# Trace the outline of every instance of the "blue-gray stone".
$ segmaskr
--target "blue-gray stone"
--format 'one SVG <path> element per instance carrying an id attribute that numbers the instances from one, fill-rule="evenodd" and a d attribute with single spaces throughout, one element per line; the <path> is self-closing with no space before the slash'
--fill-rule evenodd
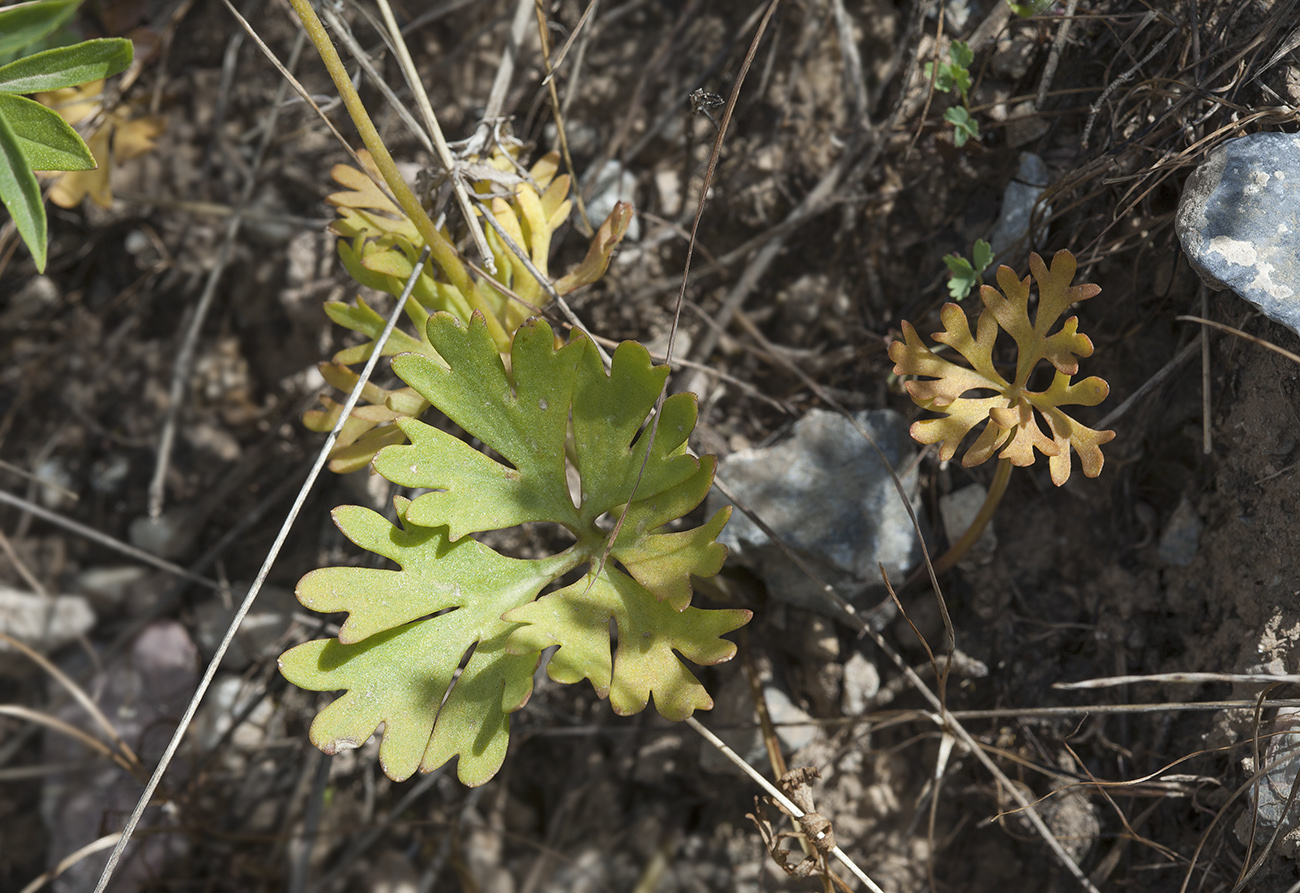
<path id="1" fill-rule="evenodd" d="M 1222 290 L 1231 289 L 1270 318 L 1300 333 L 1300 134 L 1270 132 L 1253 134 L 1229 140 L 1214 149 L 1188 179 L 1177 211 L 1175 227 L 1191 265 L 1209 287 Z"/>
<path id="2" fill-rule="evenodd" d="M 1170 565 L 1185 567 L 1190 565 L 1197 554 L 1203 522 L 1189 500 L 1184 498 L 1176 508 L 1159 540 L 1157 551 L 1161 560 Z"/>
<path id="3" fill-rule="evenodd" d="M 845 598 L 865 608 L 867 594 L 883 594 L 878 562 L 896 583 L 919 559 L 918 541 L 908 513 L 881 459 L 849 420 L 836 413 L 813 409 L 795 425 L 791 438 L 768 448 L 740 450 L 723 460 L 717 476 L 789 546 Z M 737 510 L 718 540 L 730 547 L 732 559 L 753 569 L 764 581 L 772 598 L 838 616 L 840 608 L 756 525 Z M 906 470 L 915 451 L 902 415 L 890 410 L 856 412 L 854 419 L 870 432 L 901 478 L 914 507 L 917 503 L 917 470 Z M 709 513 L 728 502 L 716 489 L 709 496 Z"/>
<path id="4" fill-rule="evenodd" d="M 1000 255 L 1027 237 L 1036 204 L 1050 182 L 1049 170 L 1043 160 L 1034 153 L 1022 152 L 1019 157 L 1017 173 L 1005 190 L 998 220 L 988 240 L 995 255 Z M 1047 232 L 1046 220 L 1050 217 L 1051 208 L 1048 204 L 1039 211 L 1039 225 L 1034 234 L 1030 248 L 1045 240 Z M 1023 247 L 1019 256 L 1025 256 Z"/>
<path id="5" fill-rule="evenodd" d="M 1297 771 L 1300 766 L 1300 712 L 1293 708 L 1280 708 L 1273 724 L 1274 734 L 1268 744 L 1264 757 L 1264 765 L 1255 768 L 1264 770 L 1262 779 L 1256 783 L 1254 790 L 1256 811 L 1261 827 L 1270 831 L 1283 823 L 1288 830 L 1300 823 L 1300 802 L 1293 802 L 1290 792 L 1297 779 Z"/>

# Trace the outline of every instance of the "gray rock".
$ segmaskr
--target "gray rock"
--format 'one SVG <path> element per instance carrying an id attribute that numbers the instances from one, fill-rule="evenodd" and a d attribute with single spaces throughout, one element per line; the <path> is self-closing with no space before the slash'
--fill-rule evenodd
<path id="1" fill-rule="evenodd" d="M 1300 768 L 1300 709 L 1283 707 L 1278 710 L 1273 726 L 1274 735 L 1268 743 L 1263 766 L 1252 766 L 1248 768 L 1255 771 L 1263 770 L 1263 776 L 1254 788 L 1255 810 L 1259 821 L 1261 836 L 1263 840 L 1282 823 L 1289 830 L 1300 824 L 1300 803 L 1292 802 L 1290 794 Z"/>
<path id="2" fill-rule="evenodd" d="M 863 715 L 871 705 L 880 690 L 881 680 L 877 669 L 872 662 L 859 652 L 855 652 L 844 665 L 842 705 L 842 711 L 845 716 L 854 717 Z"/>
<path id="3" fill-rule="evenodd" d="M 941 496 L 939 500 L 939 511 L 949 543 L 955 544 L 963 537 L 983 507 L 987 497 L 987 488 L 977 483 Z M 990 520 L 968 552 L 957 564 L 963 568 L 974 567 L 988 563 L 997 549 L 997 539 L 994 530 L 994 522 Z"/>
<path id="4" fill-rule="evenodd" d="M 41 653 L 46 653 L 69 643 L 92 628 L 96 619 L 87 599 L 77 595 L 39 595 L 0 587 L 0 630 Z M 0 671 L 36 669 L 35 665 L 6 643 L 0 642 Z"/>
<path id="5" fill-rule="evenodd" d="M 611 160 L 606 163 L 595 178 L 595 185 L 591 189 L 591 197 L 587 203 L 588 217 L 594 227 L 599 227 L 614 209 L 619 201 L 635 204 L 636 179 L 632 172 L 616 161 Z M 634 216 L 629 223 L 625 237 L 628 242 L 636 242 L 640 236 L 640 222 L 638 217 Z M 587 179 L 591 179 L 590 172 Z"/>
<path id="6" fill-rule="evenodd" d="M 1191 265 L 1210 288 L 1233 290 L 1267 316 L 1300 334 L 1300 134 L 1255 133 L 1230 140 L 1215 148 L 1188 179 L 1176 214 L 1175 227 Z"/>
<path id="7" fill-rule="evenodd" d="M 1160 537 L 1157 549 L 1160 559 L 1170 565 L 1186 567 L 1191 564 L 1197 553 L 1200 535 L 1204 524 L 1190 501 L 1184 498 L 1172 514 L 1168 524 Z"/>
<path id="8" fill-rule="evenodd" d="M 1019 157 L 1019 164 L 1015 178 L 1006 186 L 998 220 L 988 239 L 995 255 L 1000 255 L 1027 236 L 1036 203 L 1050 182 L 1048 169 L 1042 159 L 1034 153 L 1022 152 Z M 1050 206 L 1044 206 L 1038 214 L 1040 226 L 1031 240 L 1030 249 L 1047 235 L 1045 222 L 1050 216 Z M 1019 107 L 1012 114 L 1022 114 L 1024 110 Z"/>
<path id="9" fill-rule="evenodd" d="M 1006 140 L 1010 147 L 1017 148 L 1044 136 L 1050 128 L 1050 123 L 1038 112 L 1035 100 L 1027 100 L 1014 106 L 1009 110 L 1005 127 Z M 1032 200 L 1036 201 L 1042 190 L 1038 189 Z M 1039 183 L 1029 183 L 1030 188 L 1036 188 Z M 1045 220 L 1049 213 L 1045 210 L 1041 217 Z M 1046 185 L 1046 179 L 1042 178 L 1041 185 Z M 1014 182 L 1012 186 L 1019 186 Z"/>
<path id="10" fill-rule="evenodd" d="M 263 659 L 278 653 L 277 646 L 291 624 L 293 612 L 300 607 L 291 591 L 267 584 L 260 592 L 251 609 L 242 622 L 221 662 L 221 668 L 238 672 L 259 659 Z M 238 607 L 248 592 L 249 584 L 235 584 L 229 603 L 215 594 L 198 606 L 195 613 L 197 621 L 196 638 L 200 649 L 205 658 L 212 656 L 224 637 Z"/>
<path id="11" fill-rule="evenodd" d="M 895 581 L 919 560 L 918 541 L 907 512 L 880 458 L 848 419 L 831 412 L 813 410 L 795 425 L 792 437 L 772 447 L 737 451 L 723 461 L 718 477 L 796 553 L 844 597 L 865 606 L 868 596 L 883 593 L 878 562 Z M 758 526 L 737 511 L 720 537 L 734 560 L 755 570 L 765 582 L 773 598 L 838 616 L 840 609 Z M 892 410 L 861 411 L 853 417 L 871 434 L 900 475 L 915 452 L 903 417 Z M 914 468 L 903 477 L 904 489 L 917 506 L 917 473 Z M 716 490 L 709 496 L 709 513 L 727 502 Z"/>

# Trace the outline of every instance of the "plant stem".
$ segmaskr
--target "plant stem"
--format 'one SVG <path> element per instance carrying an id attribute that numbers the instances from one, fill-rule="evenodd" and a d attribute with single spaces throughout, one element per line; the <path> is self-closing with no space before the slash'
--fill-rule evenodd
<path id="1" fill-rule="evenodd" d="M 403 178 L 353 86 L 343 63 L 331 41 L 325 28 L 307 0 L 289 0 L 299 17 L 309 38 L 317 49 L 362 140 L 401 209 L 413 223 L 429 248 L 435 262 L 448 278 L 452 285 L 473 304 L 481 304 L 481 299 L 454 247 L 436 228 Z M 495 342 L 501 347 L 508 346 L 511 340 L 494 314 L 484 307 L 480 307 Z"/>
<path id="2" fill-rule="evenodd" d="M 942 574 L 949 570 L 966 554 L 979 538 L 999 505 L 1007 487 L 1012 467 L 1009 459 L 1003 458 L 999 460 L 996 472 L 984 502 L 975 518 L 963 536 L 935 561 L 933 566 L 936 574 Z"/>

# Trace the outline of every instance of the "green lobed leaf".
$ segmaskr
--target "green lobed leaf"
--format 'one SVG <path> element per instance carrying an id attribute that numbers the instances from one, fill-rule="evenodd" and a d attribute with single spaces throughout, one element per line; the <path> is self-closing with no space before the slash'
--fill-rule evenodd
<path id="1" fill-rule="evenodd" d="M 25 94 L 41 91 L 50 91 L 98 80 L 117 74 L 129 67 L 133 57 L 133 46 L 130 40 L 122 38 L 101 38 L 82 42 L 72 46 L 50 49 L 19 59 L 0 67 L 0 92 Z"/>
<path id="2" fill-rule="evenodd" d="M 969 112 L 965 107 L 955 106 L 945 110 L 944 120 L 954 125 L 954 145 L 960 148 L 971 138 L 979 139 L 979 129 L 978 122 L 970 116 Z"/>
<path id="3" fill-rule="evenodd" d="M 969 295 L 974 286 L 982 283 L 982 273 L 991 263 L 994 256 L 990 244 L 981 238 L 974 243 L 973 252 L 973 263 L 956 254 L 946 256 L 942 259 L 950 272 L 948 288 L 951 297 L 959 302 Z"/>
<path id="4" fill-rule="evenodd" d="M 7 208 L 20 236 L 32 254 L 38 271 L 43 272 L 46 264 L 47 242 L 46 216 L 39 185 L 29 166 L 18 137 L 3 115 L 0 115 L 0 199 Z"/>
<path id="5" fill-rule="evenodd" d="M 694 397 L 684 394 L 667 400 L 648 459 L 649 417 L 668 373 L 637 345 L 620 345 L 607 374 L 591 342 L 579 333 L 561 347 L 545 321 L 532 320 L 516 332 L 507 367 L 479 313 L 465 326 L 448 313 L 431 316 L 426 334 L 437 355 L 402 353 L 392 365 L 411 388 L 501 457 L 501 462 L 438 428 L 408 418 L 397 422 L 412 443 L 382 449 L 373 466 L 392 482 L 433 491 L 397 504 L 400 528 L 365 508 L 340 507 L 335 522 L 354 543 L 397 564 L 399 569 L 325 568 L 306 575 L 297 587 L 300 601 L 313 610 L 349 612 L 336 640 L 305 643 L 280 658 L 285 678 L 306 689 L 347 691 L 313 722 L 312 741 L 328 753 L 360 744 L 385 723 L 380 759 L 393 779 L 432 769 L 455 757 L 462 782 L 486 782 L 502 763 L 508 741 L 508 714 L 527 702 L 542 649 L 559 644 L 547 672 L 559 682 L 588 681 L 620 713 L 635 713 L 652 701 L 663 716 L 679 720 L 713 703 L 684 661 L 707 665 L 730 659 L 736 646 L 720 637 L 749 621 L 748 610 L 704 610 L 691 606 L 691 577 L 719 571 L 727 550 L 715 541 L 730 513 L 725 508 L 698 529 L 672 530 L 669 525 L 701 503 L 712 483 L 715 459 L 696 460 L 685 449 L 695 418 Z M 526 560 L 501 555 L 468 534 L 525 523 L 545 520 L 568 528 L 576 542 L 559 554 Z M 581 578 L 539 597 L 565 574 L 586 567 Z M 626 509 L 616 542 L 610 542 L 610 526 Z M 570 472 L 580 480 L 576 496 L 570 496 Z"/>
<path id="6" fill-rule="evenodd" d="M 52 33 L 71 17 L 82 0 L 40 0 L 40 2 L 24 3 L 0 10 L 0 59 L 10 56 L 37 43 Z"/>
<path id="7" fill-rule="evenodd" d="M 311 740 L 329 754 L 363 743 L 383 721 L 386 725 L 380 756 L 386 773 L 399 780 L 415 772 L 430 745 L 440 705 L 465 654 L 474 647 L 479 669 L 495 682 L 495 699 L 485 697 L 482 681 L 466 686 L 471 676 L 468 666 L 452 695 L 477 706 L 457 720 L 457 730 L 440 732 L 465 746 L 434 764 L 421 767 L 427 772 L 457 753 L 462 757 L 457 772 L 470 785 L 491 764 L 487 778 L 499 767 L 509 729 L 504 715 L 526 702 L 539 655 L 506 655 L 505 640 L 516 625 L 500 619 L 505 612 L 536 597 L 544 585 L 574 562 L 570 556 L 555 556 L 543 562 L 507 558 L 468 538 L 452 544 L 444 527 L 395 526 L 373 511 L 348 505 L 334 511 L 335 523 L 355 544 L 397 562 L 399 570 L 335 567 L 313 571 L 300 580 L 296 595 L 305 606 L 320 611 L 350 613 L 337 639 L 304 643 L 281 656 L 280 667 L 287 680 L 304 689 L 322 691 L 345 689 L 349 692 L 323 711 L 312 725 Z M 409 504 L 401 500 L 397 508 L 402 521 Z"/>
<path id="8" fill-rule="evenodd" d="M 15 133 L 30 168 L 35 171 L 73 171 L 95 169 L 96 162 L 88 147 L 74 129 L 57 113 L 35 101 L 19 95 L 0 93 L 0 116 L 6 119 Z"/>
<path id="9" fill-rule="evenodd" d="M 942 259 L 950 272 L 948 288 L 951 297 L 957 301 L 963 300 L 970 292 L 976 283 L 979 275 L 969 261 L 957 255 L 948 255 Z"/>
<path id="10" fill-rule="evenodd" d="M 523 655 L 554 645 L 560 646 L 547 665 L 548 675 L 557 682 L 570 683 L 589 678 L 600 697 L 609 696 L 613 710 L 620 715 L 631 715 L 645 708 L 653 694 L 657 711 L 667 719 L 680 721 L 697 709 L 711 709 L 714 702 L 673 651 L 677 651 L 696 664 L 707 665 L 727 661 L 735 654 L 735 645 L 719 637 L 744 625 L 751 616 L 746 610 L 702 610 L 694 607 L 679 611 L 656 598 L 624 573 L 609 568 L 507 613 L 505 619 L 526 624 L 511 634 L 507 648 Z M 620 640 L 611 662 L 609 622 L 614 620 Z"/>
<path id="11" fill-rule="evenodd" d="M 511 355 L 515 381 L 511 382 L 481 315 L 475 315 L 467 328 L 449 314 L 439 313 L 429 319 L 428 338 L 447 365 L 416 354 L 404 354 L 392 361 L 395 373 L 463 429 L 495 449 L 510 465 L 500 464 L 449 433 L 412 419 L 400 422 L 412 445 L 386 450 L 376 458 L 375 470 L 394 483 L 437 490 L 416 498 L 408 515 L 414 524 L 449 524 L 454 540 L 473 532 L 504 528 L 530 521 L 551 520 L 576 529 L 580 517 L 569 495 L 565 470 L 565 444 L 577 370 L 583 353 L 594 350 L 585 338 L 576 339 L 557 351 L 549 325 L 524 325 L 516 334 Z"/>

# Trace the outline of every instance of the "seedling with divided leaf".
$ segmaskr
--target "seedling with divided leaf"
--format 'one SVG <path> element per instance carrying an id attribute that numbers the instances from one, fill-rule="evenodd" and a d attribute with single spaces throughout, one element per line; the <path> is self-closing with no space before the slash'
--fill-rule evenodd
<path id="1" fill-rule="evenodd" d="M 954 126 L 954 145 L 960 149 L 970 138 L 979 139 L 979 125 L 969 112 L 969 90 L 972 84 L 969 68 L 974 59 L 974 54 L 967 43 L 954 40 L 949 47 L 949 62 L 926 63 L 923 76 L 932 82 L 935 89 L 946 93 L 956 91 L 961 98 L 961 105 L 948 108 L 944 114 L 943 119 Z"/>
<path id="2" fill-rule="evenodd" d="M 558 349 L 550 325 L 534 318 L 514 335 L 508 372 L 482 315 L 475 312 L 467 328 L 448 312 L 431 316 L 426 332 L 436 358 L 412 351 L 396 356 L 392 367 L 413 391 L 502 457 L 499 462 L 446 432 L 409 417 L 396 422 L 411 444 L 386 447 L 375 459 L 374 469 L 395 484 L 432 491 L 397 503 L 398 526 L 364 507 L 337 508 L 334 521 L 353 542 L 400 565 L 399 571 L 340 566 L 311 572 L 298 583 L 298 599 L 314 610 L 349 613 L 336 639 L 307 642 L 281 656 L 285 678 L 306 690 L 348 690 L 315 718 L 310 739 L 327 753 L 358 746 L 385 723 L 379 759 L 394 780 L 435 768 L 457 756 L 460 780 L 477 785 L 494 776 L 506 753 L 510 713 L 527 703 L 543 648 L 559 646 L 546 667 L 550 678 L 567 684 L 587 679 L 620 715 L 639 712 L 652 697 L 661 715 L 679 721 L 713 701 L 677 655 L 703 666 L 729 660 L 736 646 L 720 637 L 748 622 L 749 611 L 692 608 L 691 575 L 711 576 L 721 568 L 727 549 L 715 541 L 731 511 L 724 507 L 701 527 L 669 533 L 666 526 L 700 504 L 711 486 L 716 460 L 693 458 L 685 449 L 697 415 L 694 394 L 677 394 L 664 401 L 656 429 L 649 417 L 668 374 L 639 344 L 625 343 L 614 352 L 608 375 L 593 344 L 579 333 Z M 558 523 L 576 541 L 561 553 L 528 560 L 506 557 L 472 535 L 539 521 Z M 560 579 L 582 567 L 582 577 L 564 586 Z M 568 466 L 581 482 L 571 493 Z"/>
<path id="3" fill-rule="evenodd" d="M 976 285 L 983 285 L 982 273 L 991 265 L 994 255 L 990 243 L 982 239 L 977 239 L 973 245 L 972 260 L 967 260 L 959 254 L 946 255 L 943 260 L 950 272 L 948 288 L 951 297 L 959 302 L 965 299 Z"/>
<path id="4" fill-rule="evenodd" d="M 1019 279 L 1010 267 L 1000 266 L 995 277 L 1001 290 L 985 284 L 979 291 L 984 305 L 973 335 L 964 311 L 955 303 L 945 304 L 939 313 L 945 329 L 932 338 L 962 355 L 969 367 L 944 359 L 925 345 L 909 322 L 902 322 L 904 339 L 890 344 L 889 353 L 898 376 L 920 376 L 904 384 L 915 404 L 940 415 L 913 423 L 910 434 L 920 443 L 940 445 L 940 459 L 951 460 L 968 434 L 982 423 L 985 427 L 963 455 L 963 466 L 977 466 L 997 454 L 1002 462 L 981 516 L 961 542 L 974 541 L 1000 498 L 1011 466 L 1030 466 L 1038 453 L 1047 456 L 1052 482 L 1061 487 L 1071 474 L 1071 450 L 1077 454 L 1086 477 L 1097 477 L 1103 466 L 1101 446 L 1115 437 L 1114 431 L 1096 431 L 1071 418 L 1062 406 L 1096 406 L 1108 395 L 1108 383 L 1094 376 L 1072 383 L 1078 371 L 1078 358 L 1093 354 L 1091 339 L 1078 332 L 1078 318 L 1071 315 L 1055 333 L 1049 334 L 1070 306 L 1096 296 L 1101 289 L 1093 284 L 1070 285 L 1078 265 L 1069 250 L 1060 250 L 1048 267 L 1036 253 L 1030 256 L 1030 268 L 1038 289 L 1037 312 L 1030 318 L 1030 276 Z M 1001 330 L 1012 336 L 1017 352 L 1014 374 L 1009 381 L 997 370 L 994 359 L 995 342 Z M 1043 360 L 1054 369 L 1051 384 L 1043 390 L 1031 390 L 1031 377 Z M 1046 421 L 1049 434 L 1040 425 L 1039 419 Z M 977 392 L 993 396 L 967 396 Z"/>

